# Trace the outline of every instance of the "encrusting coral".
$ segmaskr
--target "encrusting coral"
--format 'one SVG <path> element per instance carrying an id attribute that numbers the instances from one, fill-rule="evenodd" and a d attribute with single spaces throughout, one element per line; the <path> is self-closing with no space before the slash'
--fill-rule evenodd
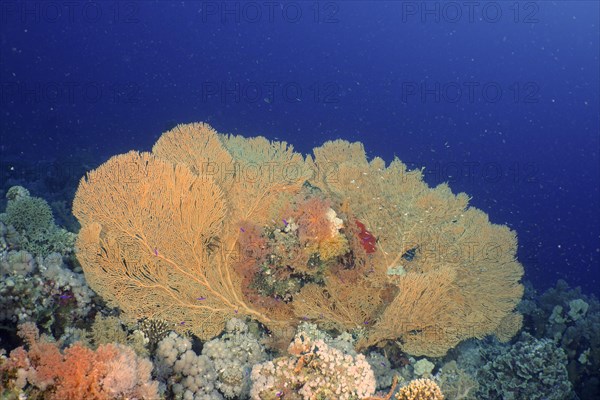
<path id="1" fill-rule="evenodd" d="M 466 194 L 454 195 L 445 183 L 431 190 L 423 181 L 421 171 L 410 171 L 397 159 L 387 166 L 379 157 L 368 162 L 363 145 L 339 140 L 326 143 L 305 158 L 283 142 L 218 134 L 207 124 L 180 125 L 160 137 L 151 154 L 132 152 L 114 157 L 82 179 L 72 209 L 82 226 L 77 242 L 77 255 L 90 286 L 112 305 L 119 307 L 130 322 L 143 318 L 165 319 L 178 331 L 191 331 L 205 341 L 219 334 L 230 317 L 251 316 L 267 326 L 275 336 L 285 337 L 299 321 L 311 321 L 322 327 L 354 332 L 361 336 L 356 347 L 363 348 L 388 340 L 396 340 L 407 354 L 441 356 L 462 340 L 494 334 L 506 341 L 521 327 L 521 316 L 513 311 L 522 295 L 522 266 L 515 260 L 516 235 L 506 227 L 491 224 L 483 211 L 468 207 Z"/>
<path id="2" fill-rule="evenodd" d="M 436 379 L 439 383 L 440 388 L 443 392 L 445 397 L 450 400 L 475 400 L 478 398 L 476 395 L 479 385 L 476 379 L 464 370 L 458 367 L 457 362 L 453 360 L 443 365 Z"/>

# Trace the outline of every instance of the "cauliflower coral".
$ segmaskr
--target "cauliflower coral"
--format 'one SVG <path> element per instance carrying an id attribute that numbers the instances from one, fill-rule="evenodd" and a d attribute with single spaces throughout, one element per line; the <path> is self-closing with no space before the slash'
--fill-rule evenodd
<path id="1" fill-rule="evenodd" d="M 253 383 L 251 391 L 251 398 L 255 400 L 276 399 L 280 398 L 304 400 L 326 398 L 344 400 L 360 399 L 374 395 L 376 384 L 374 373 L 363 355 L 352 356 L 330 346 L 321 340 L 311 340 L 300 332 L 288 348 L 291 357 L 283 357 L 254 366 L 251 376 Z"/>
<path id="2" fill-rule="evenodd" d="M 410 382 L 408 385 L 401 388 L 396 396 L 396 400 L 444 400 L 444 397 L 438 385 L 433 380 L 427 379 L 418 379 Z"/>

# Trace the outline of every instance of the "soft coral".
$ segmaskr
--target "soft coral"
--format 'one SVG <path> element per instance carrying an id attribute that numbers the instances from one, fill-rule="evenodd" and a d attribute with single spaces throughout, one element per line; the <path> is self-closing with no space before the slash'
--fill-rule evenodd
<path id="1" fill-rule="evenodd" d="M 309 197 L 309 198 L 299 201 L 292 215 L 299 227 L 299 240 L 304 243 L 308 242 L 310 243 L 319 242 L 331 237 L 333 233 L 333 229 L 332 223 L 327 217 L 327 212 L 329 211 L 331 202 L 329 200 L 318 197 Z"/>
<path id="2" fill-rule="evenodd" d="M 83 399 L 102 400 L 132 397 L 143 399 L 158 398 L 157 383 L 152 381 L 150 375 L 152 365 L 149 360 L 140 358 L 128 347 L 111 344 L 101 345 L 95 352 L 77 342 L 62 353 L 57 344 L 39 336 L 39 332 L 33 323 L 20 325 L 19 334 L 25 341 L 29 349 L 27 351 L 22 347 L 13 350 L 3 369 L 13 368 L 19 371 L 18 376 L 25 376 L 27 382 L 50 399 L 63 400 L 78 400 Z M 22 387 L 26 382 L 16 384 Z"/>

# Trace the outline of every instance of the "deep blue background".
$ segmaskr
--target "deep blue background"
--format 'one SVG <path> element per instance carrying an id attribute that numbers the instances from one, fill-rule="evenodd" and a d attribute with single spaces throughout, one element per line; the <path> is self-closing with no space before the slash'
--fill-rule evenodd
<path id="1" fill-rule="evenodd" d="M 148 150 L 163 130 L 181 122 L 208 121 L 218 130 L 287 140 L 304 153 L 327 139 L 340 138 L 363 141 L 369 154 L 391 160 L 395 155 L 413 167 L 424 167 L 429 184 L 448 181 L 455 192 L 464 191 L 473 197 L 472 204 L 486 211 L 493 222 L 507 224 L 519 233 L 520 255 L 528 276 L 539 289 L 551 285 L 560 277 L 595 292 L 600 277 L 599 110 L 599 2 L 480 2 L 471 16 L 467 7 L 458 8 L 430 1 L 424 14 L 422 2 L 227 2 L 107 2 L 91 3 L 2 1 L 0 5 L 1 106 L 0 139 L 3 190 L 26 169 L 43 161 L 62 165 L 70 160 L 88 159 L 90 168 L 110 155 L 134 149 Z M 476 88 L 471 99 L 467 87 Z M 503 97 L 495 98 L 497 88 Z"/>

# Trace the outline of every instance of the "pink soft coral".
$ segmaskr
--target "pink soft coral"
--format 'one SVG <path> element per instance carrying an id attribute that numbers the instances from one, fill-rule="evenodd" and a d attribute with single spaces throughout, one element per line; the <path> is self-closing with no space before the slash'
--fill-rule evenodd
<path id="1" fill-rule="evenodd" d="M 60 400 L 76 400 L 85 399 L 102 400 L 126 398 L 151 399 L 158 398 L 158 383 L 151 380 L 152 365 L 150 361 L 139 357 L 128 347 L 112 344 L 103 345 L 94 351 L 78 343 L 68 348 L 62 354 L 57 344 L 39 336 L 39 332 L 34 324 L 29 323 L 19 326 L 19 334 L 25 341 L 29 349 L 27 352 L 22 346 L 12 351 L 3 369 L 13 368 L 17 370 L 16 376 L 22 379 L 14 385 L 21 387 L 28 383 L 45 394 L 46 398 Z"/>
<path id="2" fill-rule="evenodd" d="M 330 207 L 331 201 L 317 197 L 310 197 L 299 202 L 296 209 L 292 214 L 299 227 L 299 235 L 300 241 L 304 243 L 309 242 L 317 242 L 323 240 L 332 236 L 332 224 L 326 215 Z"/>

